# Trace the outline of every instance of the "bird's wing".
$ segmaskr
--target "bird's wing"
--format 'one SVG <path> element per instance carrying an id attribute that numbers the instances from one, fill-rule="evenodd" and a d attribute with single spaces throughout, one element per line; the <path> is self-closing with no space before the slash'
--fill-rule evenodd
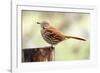
<path id="1" fill-rule="evenodd" d="M 50 28 L 46 29 L 46 31 L 50 32 L 51 36 L 53 36 L 58 39 L 60 40 L 64 40 L 65 39 L 65 35 L 57 29 L 53 27 L 48 27 Z"/>

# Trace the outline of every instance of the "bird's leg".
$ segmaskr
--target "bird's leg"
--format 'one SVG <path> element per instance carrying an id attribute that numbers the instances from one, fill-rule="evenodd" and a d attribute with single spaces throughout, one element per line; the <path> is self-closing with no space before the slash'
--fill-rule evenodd
<path id="1" fill-rule="evenodd" d="M 52 53 L 51 51 L 52 60 L 55 61 L 55 49 L 53 45 L 51 45 Z"/>
<path id="2" fill-rule="evenodd" d="M 53 48 L 53 45 L 51 45 L 51 48 Z"/>

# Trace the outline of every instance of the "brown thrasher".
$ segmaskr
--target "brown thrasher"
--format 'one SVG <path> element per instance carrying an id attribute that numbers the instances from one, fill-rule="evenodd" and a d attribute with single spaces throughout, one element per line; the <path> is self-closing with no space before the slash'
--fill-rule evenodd
<path id="1" fill-rule="evenodd" d="M 85 39 L 77 37 L 64 35 L 64 34 L 54 27 L 49 24 L 49 22 L 45 21 L 41 21 L 43 22 L 37 22 L 37 24 L 40 24 L 42 29 L 41 30 L 41 34 L 44 40 L 48 43 L 52 45 L 52 46 L 57 44 L 61 42 L 66 39 L 70 39 L 71 38 L 79 40 L 86 41 Z"/>

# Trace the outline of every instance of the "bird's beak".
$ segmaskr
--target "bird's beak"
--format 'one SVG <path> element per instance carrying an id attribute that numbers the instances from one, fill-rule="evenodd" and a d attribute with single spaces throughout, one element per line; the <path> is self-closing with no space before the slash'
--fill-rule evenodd
<path id="1" fill-rule="evenodd" d="M 42 24 L 39 22 L 37 22 L 37 24 Z"/>

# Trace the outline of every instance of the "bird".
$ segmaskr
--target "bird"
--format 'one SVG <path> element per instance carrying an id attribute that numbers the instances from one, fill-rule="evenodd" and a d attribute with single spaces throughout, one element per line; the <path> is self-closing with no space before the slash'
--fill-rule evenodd
<path id="1" fill-rule="evenodd" d="M 41 28 L 41 34 L 43 38 L 46 42 L 52 46 L 56 45 L 61 42 L 67 39 L 74 39 L 84 41 L 86 41 L 86 39 L 78 37 L 65 35 L 65 34 L 50 24 L 51 23 L 47 21 L 43 21 L 41 22 L 37 22 L 37 24 L 40 24 Z"/>

